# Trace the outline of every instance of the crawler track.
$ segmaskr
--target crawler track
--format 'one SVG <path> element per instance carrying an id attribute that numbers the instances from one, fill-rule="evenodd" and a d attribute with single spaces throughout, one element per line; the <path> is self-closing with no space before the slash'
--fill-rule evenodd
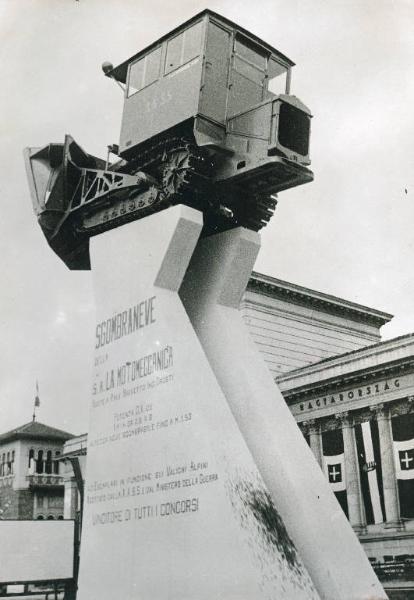
<path id="1" fill-rule="evenodd" d="M 152 176 L 159 184 L 137 193 L 136 191 L 126 195 L 112 197 L 100 206 L 94 206 L 76 219 L 75 229 L 81 234 L 94 235 L 128 222 L 139 219 L 177 204 L 185 204 L 201 211 L 205 216 L 208 231 L 216 231 L 236 226 L 241 226 L 257 231 L 267 224 L 273 214 L 276 204 L 275 198 L 267 194 L 258 192 L 256 187 L 250 190 L 248 186 L 243 189 L 228 186 L 224 189 L 213 183 L 214 161 L 205 150 L 196 146 L 194 142 L 177 136 L 164 139 L 149 147 L 136 158 L 120 168 L 123 173 L 133 174 L 142 171 Z"/>

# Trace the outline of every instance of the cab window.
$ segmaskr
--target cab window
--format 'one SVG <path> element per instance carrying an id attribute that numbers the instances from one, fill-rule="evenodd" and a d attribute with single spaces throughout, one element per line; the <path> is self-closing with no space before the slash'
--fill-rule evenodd
<path id="1" fill-rule="evenodd" d="M 159 47 L 154 50 L 132 64 L 130 68 L 128 88 L 128 97 L 134 94 L 158 80 L 160 72 L 161 51 L 161 47 Z"/>
<path id="2" fill-rule="evenodd" d="M 173 38 L 173 39 L 168 42 L 166 59 L 165 72 L 166 74 L 176 69 L 181 65 L 181 57 L 184 35 L 183 33 Z"/>
<path id="3" fill-rule="evenodd" d="M 268 74 L 268 91 L 276 95 L 285 94 L 287 90 L 287 74 L 288 70 L 286 66 L 283 65 L 277 61 L 273 58 L 269 59 Z"/>
<path id="4" fill-rule="evenodd" d="M 260 86 L 264 86 L 266 75 L 268 53 L 263 49 L 256 45 L 248 39 L 237 34 L 234 44 L 234 68 L 239 74 Z"/>
<path id="5" fill-rule="evenodd" d="M 198 22 L 170 40 L 168 40 L 165 67 L 165 75 L 184 65 L 199 56 L 202 36 L 202 22 Z"/>
<path id="6" fill-rule="evenodd" d="M 241 37 L 243 36 L 238 35 L 235 40 L 235 44 L 234 49 L 236 54 L 244 60 L 247 61 L 258 68 L 265 70 L 266 66 L 266 60 L 268 53 L 263 49 L 257 46 L 252 42 L 246 38 Z"/>
<path id="7" fill-rule="evenodd" d="M 265 76 L 265 72 L 256 68 L 248 63 L 244 61 L 237 56 L 234 56 L 234 67 L 236 71 L 251 81 L 259 85 L 263 85 L 264 78 Z"/>

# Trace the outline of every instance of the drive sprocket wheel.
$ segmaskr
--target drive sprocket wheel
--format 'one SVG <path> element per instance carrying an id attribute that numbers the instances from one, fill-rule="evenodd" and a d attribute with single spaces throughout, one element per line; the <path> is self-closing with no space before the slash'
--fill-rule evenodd
<path id="1" fill-rule="evenodd" d="M 254 231 L 258 231 L 265 226 L 273 215 L 277 204 L 277 200 L 275 196 L 266 195 L 262 196 L 258 194 L 246 196 L 240 201 L 232 207 L 235 221 L 241 226 L 245 227 Z"/>
<path id="2" fill-rule="evenodd" d="M 170 202 L 173 202 L 179 198 L 187 190 L 190 183 L 190 180 L 192 168 L 192 157 L 188 149 L 184 147 L 185 148 L 178 148 L 173 150 L 166 156 L 165 163 L 162 168 L 162 188 L 163 192 Z"/>

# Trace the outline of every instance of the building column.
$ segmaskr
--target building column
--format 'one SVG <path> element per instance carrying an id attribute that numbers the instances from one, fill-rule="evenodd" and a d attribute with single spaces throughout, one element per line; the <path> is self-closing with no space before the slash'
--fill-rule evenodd
<path id="1" fill-rule="evenodd" d="M 358 460 L 356 445 L 354 424 L 353 419 L 347 411 L 336 415 L 339 420 L 341 421 L 344 447 L 344 458 L 346 487 L 349 521 L 354 530 L 358 533 L 362 533 L 366 531 L 366 521 L 361 488 Z"/>
<path id="2" fill-rule="evenodd" d="M 78 490 L 76 481 L 75 477 L 69 477 L 64 479 L 64 519 L 75 519 L 78 508 Z"/>
<path id="3" fill-rule="evenodd" d="M 383 488 L 386 521 L 383 527 L 387 528 L 400 530 L 405 527 L 400 518 L 399 500 L 394 460 L 393 442 L 390 411 L 382 403 L 370 409 L 375 412 L 378 425 Z"/>
<path id="4" fill-rule="evenodd" d="M 320 467 L 323 469 L 323 455 L 322 438 L 321 429 L 319 421 L 311 420 L 306 423 L 309 435 L 310 447 Z"/>

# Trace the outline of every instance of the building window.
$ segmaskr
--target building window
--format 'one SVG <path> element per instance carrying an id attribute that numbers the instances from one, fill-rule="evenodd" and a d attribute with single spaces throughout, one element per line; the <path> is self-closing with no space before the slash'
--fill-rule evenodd
<path id="1" fill-rule="evenodd" d="M 53 515 L 49 515 L 47 518 L 47 520 L 54 520 L 54 516 Z"/>
<path id="2" fill-rule="evenodd" d="M 49 449 L 49 451 L 47 451 L 45 466 L 45 470 L 46 474 L 51 474 L 52 472 L 52 453 Z"/>
<path id="3" fill-rule="evenodd" d="M 4 476 L 5 474 L 5 463 L 6 457 L 5 453 L 3 453 L 1 462 L 0 467 L 0 476 Z"/>
<path id="4" fill-rule="evenodd" d="M 55 454 L 54 468 L 54 472 L 57 476 L 59 473 L 60 463 L 59 463 L 60 451 L 56 451 Z"/>
<path id="5" fill-rule="evenodd" d="M 42 474 L 43 472 L 43 462 L 44 464 L 43 457 L 43 450 L 39 450 L 38 452 L 38 456 L 36 464 L 36 473 L 38 474 Z"/>
<path id="6" fill-rule="evenodd" d="M 37 520 L 44 520 L 44 516 L 43 515 L 39 515 L 38 517 L 37 515 Z"/>
<path id="7" fill-rule="evenodd" d="M 44 506 L 44 496 L 40 495 L 38 496 L 37 497 L 37 508 L 43 508 Z"/>
<path id="8" fill-rule="evenodd" d="M 30 469 L 32 466 L 32 462 L 34 459 L 34 449 L 30 449 L 29 454 L 28 468 Z"/>

